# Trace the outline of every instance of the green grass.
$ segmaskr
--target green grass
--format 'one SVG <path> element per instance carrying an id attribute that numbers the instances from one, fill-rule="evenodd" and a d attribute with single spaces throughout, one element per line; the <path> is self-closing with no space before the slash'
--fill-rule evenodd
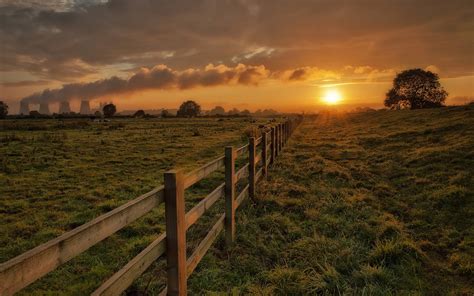
<path id="1" fill-rule="evenodd" d="M 267 119 L 238 119 L 115 119 L 107 123 L 95 123 L 88 120 L 15 120 L 0 121 L 0 262 L 6 261 L 38 245 L 56 237 L 162 184 L 163 172 L 174 167 L 182 168 L 187 172 L 222 155 L 226 145 L 238 146 L 246 142 L 246 133 L 254 127 L 267 123 Z M 48 294 L 63 294 L 80 295 L 91 292 L 112 274 L 123 266 L 164 231 L 164 210 L 161 206 L 45 277 L 25 290 L 25 294 L 43 295 Z M 207 179 L 187 191 L 188 210 L 221 182 L 222 172 L 217 172 L 213 178 Z M 213 213 L 209 213 L 190 234 L 190 248 L 195 245 L 207 222 L 211 221 Z M 159 290 L 163 285 L 163 281 L 155 281 L 152 286 Z M 215 211 L 222 210 L 222 206 L 218 204 Z M 193 234 L 197 238 L 193 244 Z"/>
<path id="2" fill-rule="evenodd" d="M 384 111 L 346 115 L 324 114 L 313 120 L 307 120 L 299 127 L 258 192 L 258 203 L 254 205 L 248 201 L 238 210 L 237 243 L 231 250 L 225 250 L 218 244 L 204 260 L 188 281 L 192 294 L 210 294 L 219 293 L 274 295 L 354 294 L 359 295 L 472 295 L 474 291 L 473 273 L 474 255 L 474 181 L 474 110 L 462 107 L 412 111 Z"/>
<path id="3" fill-rule="evenodd" d="M 472 295 L 474 291 L 473 273 L 474 253 L 474 181 L 474 109 L 466 107 L 425 110 L 382 111 L 354 114 L 323 114 L 313 120 L 307 118 L 295 133 L 270 171 L 268 180 L 260 183 L 256 205 L 247 199 L 237 211 L 237 240 L 234 247 L 226 249 L 222 234 L 188 280 L 190 295 L 252 294 L 263 295 L 450 295 Z M 131 120 L 82 127 L 66 123 L 33 121 L 11 123 L 0 132 L 2 159 L 0 182 L 1 262 L 123 203 L 161 183 L 163 171 L 174 166 L 191 169 L 221 153 L 224 145 L 243 143 L 243 132 L 251 123 L 238 120 L 219 122 L 212 120 L 179 121 Z M 83 295 L 91 292 L 105 279 L 121 267 L 164 230 L 163 211 L 161 207 L 71 261 L 25 290 L 24 294 L 43 295 Z M 128 294 L 156 295 L 163 287 L 166 273 L 164 260 L 159 260 L 128 290 Z M 223 208 L 221 201 L 188 232 L 188 255 L 204 236 Z M 222 173 L 216 173 L 214 178 L 206 179 L 187 192 L 188 209 L 222 180 Z M 196 127 L 202 136 L 192 137 Z"/>

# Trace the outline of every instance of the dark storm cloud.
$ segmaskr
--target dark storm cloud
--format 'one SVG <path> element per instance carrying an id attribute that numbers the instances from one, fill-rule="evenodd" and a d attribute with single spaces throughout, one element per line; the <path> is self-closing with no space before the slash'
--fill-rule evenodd
<path id="1" fill-rule="evenodd" d="M 91 1 L 51 1 L 46 7 L 38 1 L 5 2 L 0 8 L 0 71 L 25 70 L 44 79 L 72 80 L 98 71 L 102 66 L 126 63 L 136 66 L 164 63 L 175 68 L 201 67 L 210 63 L 227 63 L 263 64 L 273 70 L 313 66 L 330 69 L 347 65 L 369 65 L 380 68 L 436 65 L 447 75 L 465 75 L 473 70 L 474 30 L 474 6 L 471 0 L 442 1 L 438 0 L 385 0 L 336 1 L 322 0 L 225 0 L 175 0 L 112 0 L 106 3 Z M 193 73 L 188 73 L 183 85 L 194 85 Z M 209 74 L 208 81 L 210 85 L 222 77 Z M 239 78 L 251 81 L 254 69 Z M 302 68 L 291 78 L 297 80 L 305 74 Z"/>

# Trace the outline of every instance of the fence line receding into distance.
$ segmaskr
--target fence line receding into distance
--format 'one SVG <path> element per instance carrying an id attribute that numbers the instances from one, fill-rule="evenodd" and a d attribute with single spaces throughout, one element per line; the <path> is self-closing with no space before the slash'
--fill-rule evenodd
<path id="1" fill-rule="evenodd" d="M 256 183 L 267 175 L 269 165 L 273 163 L 295 129 L 302 121 L 302 117 L 296 117 L 263 129 L 260 138 L 249 137 L 249 143 L 237 149 L 231 146 L 226 147 L 224 155 L 185 175 L 181 170 L 172 170 L 164 173 L 164 185 L 138 197 L 113 210 L 94 219 L 89 222 L 20 255 L 0 265 L 0 295 L 11 295 L 32 283 L 48 273 L 149 212 L 158 205 L 165 203 L 166 232 L 161 235 L 92 293 L 92 295 L 118 295 L 125 290 L 159 257 L 166 254 L 167 264 L 167 286 L 160 294 L 179 295 L 187 295 L 187 280 L 222 230 L 225 230 L 225 242 L 228 247 L 235 241 L 235 211 L 246 197 L 255 198 Z M 186 232 L 219 198 L 225 198 L 225 211 L 204 238 L 190 257 L 186 257 Z M 225 171 L 225 181 L 216 188 L 189 211 L 185 213 L 185 190 L 222 167 Z M 248 163 L 244 164 L 239 170 L 235 172 L 235 159 L 248 154 Z M 237 181 L 248 177 L 248 184 L 237 195 L 236 190 Z M 257 152 L 259 144 L 262 148 Z"/>

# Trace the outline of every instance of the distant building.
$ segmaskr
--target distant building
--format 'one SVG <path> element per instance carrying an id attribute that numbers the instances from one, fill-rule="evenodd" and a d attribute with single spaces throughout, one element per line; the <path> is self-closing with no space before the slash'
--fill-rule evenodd
<path id="1" fill-rule="evenodd" d="M 50 115 L 49 104 L 50 103 L 40 103 L 39 109 L 39 113 L 45 115 Z"/>
<path id="2" fill-rule="evenodd" d="M 80 112 L 78 113 L 85 115 L 92 114 L 89 101 L 87 100 L 82 100 L 81 103 L 80 108 Z"/>
<path id="3" fill-rule="evenodd" d="M 59 112 L 57 113 L 62 114 L 66 114 L 71 112 L 70 103 L 69 101 L 62 101 L 61 103 L 60 101 Z"/>
<path id="4" fill-rule="evenodd" d="M 22 101 L 20 103 L 20 109 L 19 114 L 22 115 L 29 115 L 30 111 L 29 107 L 29 103 Z"/>

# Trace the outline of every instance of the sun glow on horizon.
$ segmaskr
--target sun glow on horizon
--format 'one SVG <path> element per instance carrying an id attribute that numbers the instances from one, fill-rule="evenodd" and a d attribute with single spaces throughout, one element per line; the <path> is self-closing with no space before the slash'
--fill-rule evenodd
<path id="1" fill-rule="evenodd" d="M 332 89 L 326 92 L 322 98 L 322 100 L 325 104 L 330 105 L 335 105 L 339 104 L 342 100 L 342 96 L 340 92 L 338 90 Z"/>

